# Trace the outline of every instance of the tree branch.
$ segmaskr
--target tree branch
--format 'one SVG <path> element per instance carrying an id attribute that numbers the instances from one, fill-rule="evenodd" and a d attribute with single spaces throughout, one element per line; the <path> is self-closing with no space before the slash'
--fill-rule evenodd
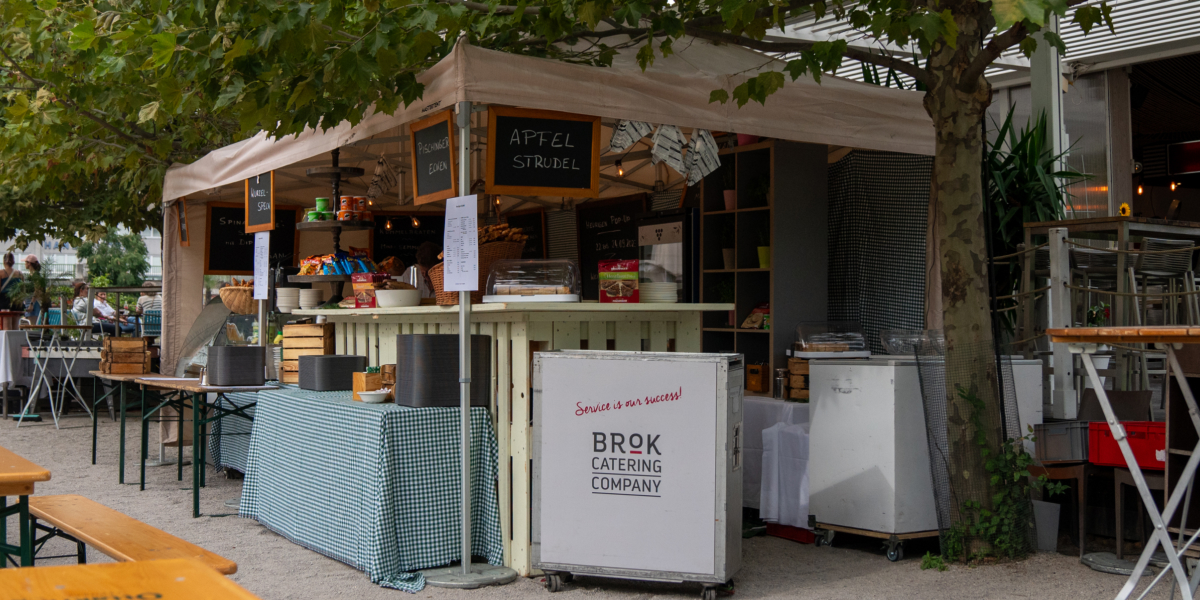
<path id="1" fill-rule="evenodd" d="M 816 42 L 770 42 L 727 33 L 688 26 L 686 30 L 688 34 L 698 38 L 737 45 L 762 52 L 781 53 L 792 53 L 810 50 Z M 894 70 L 909 76 L 928 86 L 930 82 L 928 74 L 922 69 L 913 64 L 891 56 L 877 54 L 867 51 L 848 47 L 843 54 L 848 58 Z"/>
<path id="2" fill-rule="evenodd" d="M 109 130 L 122 139 L 139 146 L 143 141 L 128 134 L 112 124 L 80 106 L 73 100 L 63 95 L 56 94 L 55 98 L 57 102 L 68 108 L 72 108 L 82 115 Z M 58 90 L 56 85 L 36 78 L 28 74 L 7 52 L 5 48 L 0 47 L 0 53 L 12 66 L 19 75 L 30 82 L 40 86 L 48 86 Z"/>
<path id="3" fill-rule="evenodd" d="M 454 4 L 461 5 L 469 9 L 477 12 L 492 13 L 492 8 L 486 4 L 469 0 L 442 0 L 446 4 Z M 503 15 L 511 15 L 516 14 L 518 7 L 510 5 L 500 5 L 495 8 L 494 14 Z M 523 10 L 523 14 L 531 16 L 536 16 L 540 14 L 540 7 L 527 7 Z"/>
<path id="4" fill-rule="evenodd" d="M 1029 35 L 1022 22 L 1018 22 L 1005 32 L 993 37 L 962 73 L 959 79 L 958 90 L 969 95 L 978 88 L 979 81 L 986 69 L 1007 49 L 1018 44 Z"/>

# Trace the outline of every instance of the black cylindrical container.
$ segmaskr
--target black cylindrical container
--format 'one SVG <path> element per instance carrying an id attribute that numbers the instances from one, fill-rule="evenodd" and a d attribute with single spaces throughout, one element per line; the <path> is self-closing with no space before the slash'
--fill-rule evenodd
<path id="1" fill-rule="evenodd" d="M 209 348 L 207 365 L 208 385 L 215 386 L 262 386 L 265 382 L 265 349 L 260 346 L 214 346 Z"/>
<path id="2" fill-rule="evenodd" d="M 299 386 L 303 389 L 318 391 L 338 391 L 353 390 L 353 373 L 365 371 L 367 364 L 367 358 L 363 356 L 351 355 L 308 355 L 299 357 Z"/>
<path id="3" fill-rule="evenodd" d="M 395 400 L 397 404 L 413 407 L 460 407 L 459 368 L 459 336 L 455 334 L 412 334 L 397 336 Z M 491 337 L 484 335 L 471 335 L 471 406 L 489 406 L 491 386 Z"/>

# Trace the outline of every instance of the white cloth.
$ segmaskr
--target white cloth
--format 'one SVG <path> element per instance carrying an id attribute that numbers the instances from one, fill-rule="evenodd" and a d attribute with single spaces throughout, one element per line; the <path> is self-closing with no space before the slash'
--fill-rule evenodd
<path id="1" fill-rule="evenodd" d="M 684 165 L 683 150 L 686 144 L 685 136 L 679 128 L 673 125 L 661 125 L 652 138 L 652 161 L 656 164 L 662 162 L 684 176 L 688 173 Z"/>
<path id="2" fill-rule="evenodd" d="M 809 504 L 809 480 L 808 473 L 809 451 L 809 435 L 804 425 L 789 425 L 779 423 L 763 431 L 762 488 L 760 518 L 766 521 L 799 528 L 808 528 Z"/>
<path id="3" fill-rule="evenodd" d="M 802 425 L 807 429 L 809 422 L 809 404 L 756 396 L 744 396 L 743 428 L 744 449 L 743 458 L 744 463 L 743 480 L 743 507 L 759 508 L 762 488 L 763 431 L 778 423 L 790 425 Z"/>
<path id="4" fill-rule="evenodd" d="M 81 324 L 85 323 L 87 314 L 87 298 L 82 296 L 74 298 L 72 305 L 71 312 L 77 323 Z"/>
<path id="5" fill-rule="evenodd" d="M 694 131 L 687 147 L 688 152 L 684 162 L 689 186 L 697 184 L 706 176 L 714 171 L 720 166 L 719 147 L 709 131 L 700 129 Z"/>
<path id="6" fill-rule="evenodd" d="M 0 336 L 0 386 L 15 383 L 16 375 L 19 371 L 20 343 L 25 337 L 21 331 L 1 331 Z"/>
<path id="7" fill-rule="evenodd" d="M 654 129 L 651 124 L 639 121 L 621 120 L 618 124 L 613 133 L 610 142 L 609 152 L 615 153 L 624 152 L 640 140 L 651 133 Z"/>

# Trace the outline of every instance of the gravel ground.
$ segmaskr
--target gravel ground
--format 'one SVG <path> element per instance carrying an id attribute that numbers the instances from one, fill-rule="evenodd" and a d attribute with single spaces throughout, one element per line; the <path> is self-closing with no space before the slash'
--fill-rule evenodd
<path id="1" fill-rule="evenodd" d="M 90 465 L 90 422 L 84 415 L 68 415 L 58 432 L 51 423 L 27 424 L 18 429 L 13 422 L 0 423 L 0 444 L 51 471 L 53 480 L 37 486 L 37 494 L 81 494 L 238 562 L 239 571 L 230 578 L 264 599 L 352 598 L 363 599 L 407 597 L 404 592 L 376 587 L 359 571 L 293 544 L 251 520 L 234 517 L 190 518 L 191 495 L 184 482 L 177 481 L 175 467 L 148 468 L 146 491 L 137 491 L 137 459 L 127 459 L 127 485 L 117 484 L 118 426 L 103 417 L 100 424 L 98 465 Z M 884 598 L 1114 598 L 1125 578 L 1096 572 L 1080 564 L 1078 558 L 1057 554 L 1040 554 L 1022 562 L 969 568 L 954 566 L 945 572 L 919 570 L 921 553 L 936 546 L 915 544 L 906 549 L 906 558 L 894 564 L 885 559 L 877 541 L 839 535 L 833 548 L 821 548 L 763 536 L 744 541 L 744 566 L 736 578 L 736 598 L 802 598 L 839 599 Z M 648 599 L 653 598 L 698 599 L 699 587 L 579 578 L 557 597 L 562 598 Z M 496 599 L 547 595 L 537 579 L 522 578 L 506 586 L 470 591 L 425 588 L 417 597 Z M 238 498 L 242 482 L 211 473 L 201 498 L 203 513 L 229 513 L 224 501 Z M 72 553 L 74 545 L 58 539 L 45 549 L 51 554 Z M 138 434 L 130 428 L 128 448 L 138 448 Z M 92 550 L 88 558 L 96 563 L 111 560 Z M 72 559 L 55 559 L 44 564 L 67 564 Z"/>

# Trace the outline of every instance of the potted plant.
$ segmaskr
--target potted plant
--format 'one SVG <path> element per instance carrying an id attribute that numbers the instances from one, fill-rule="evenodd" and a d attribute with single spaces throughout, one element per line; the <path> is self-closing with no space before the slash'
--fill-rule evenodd
<path id="1" fill-rule="evenodd" d="M 736 269 L 736 240 L 734 223 L 732 217 L 725 222 L 722 229 L 721 244 L 724 269 L 728 270 L 732 270 Z"/>
<path id="2" fill-rule="evenodd" d="M 736 174 L 732 165 L 723 165 L 722 172 L 724 188 L 723 194 L 725 210 L 730 211 L 735 210 L 737 206 Z"/>
<path id="3" fill-rule="evenodd" d="M 759 264 L 759 268 L 768 269 L 771 267 L 771 259 L 770 236 L 769 230 L 764 230 L 759 233 L 759 243 L 757 248 Z"/>

